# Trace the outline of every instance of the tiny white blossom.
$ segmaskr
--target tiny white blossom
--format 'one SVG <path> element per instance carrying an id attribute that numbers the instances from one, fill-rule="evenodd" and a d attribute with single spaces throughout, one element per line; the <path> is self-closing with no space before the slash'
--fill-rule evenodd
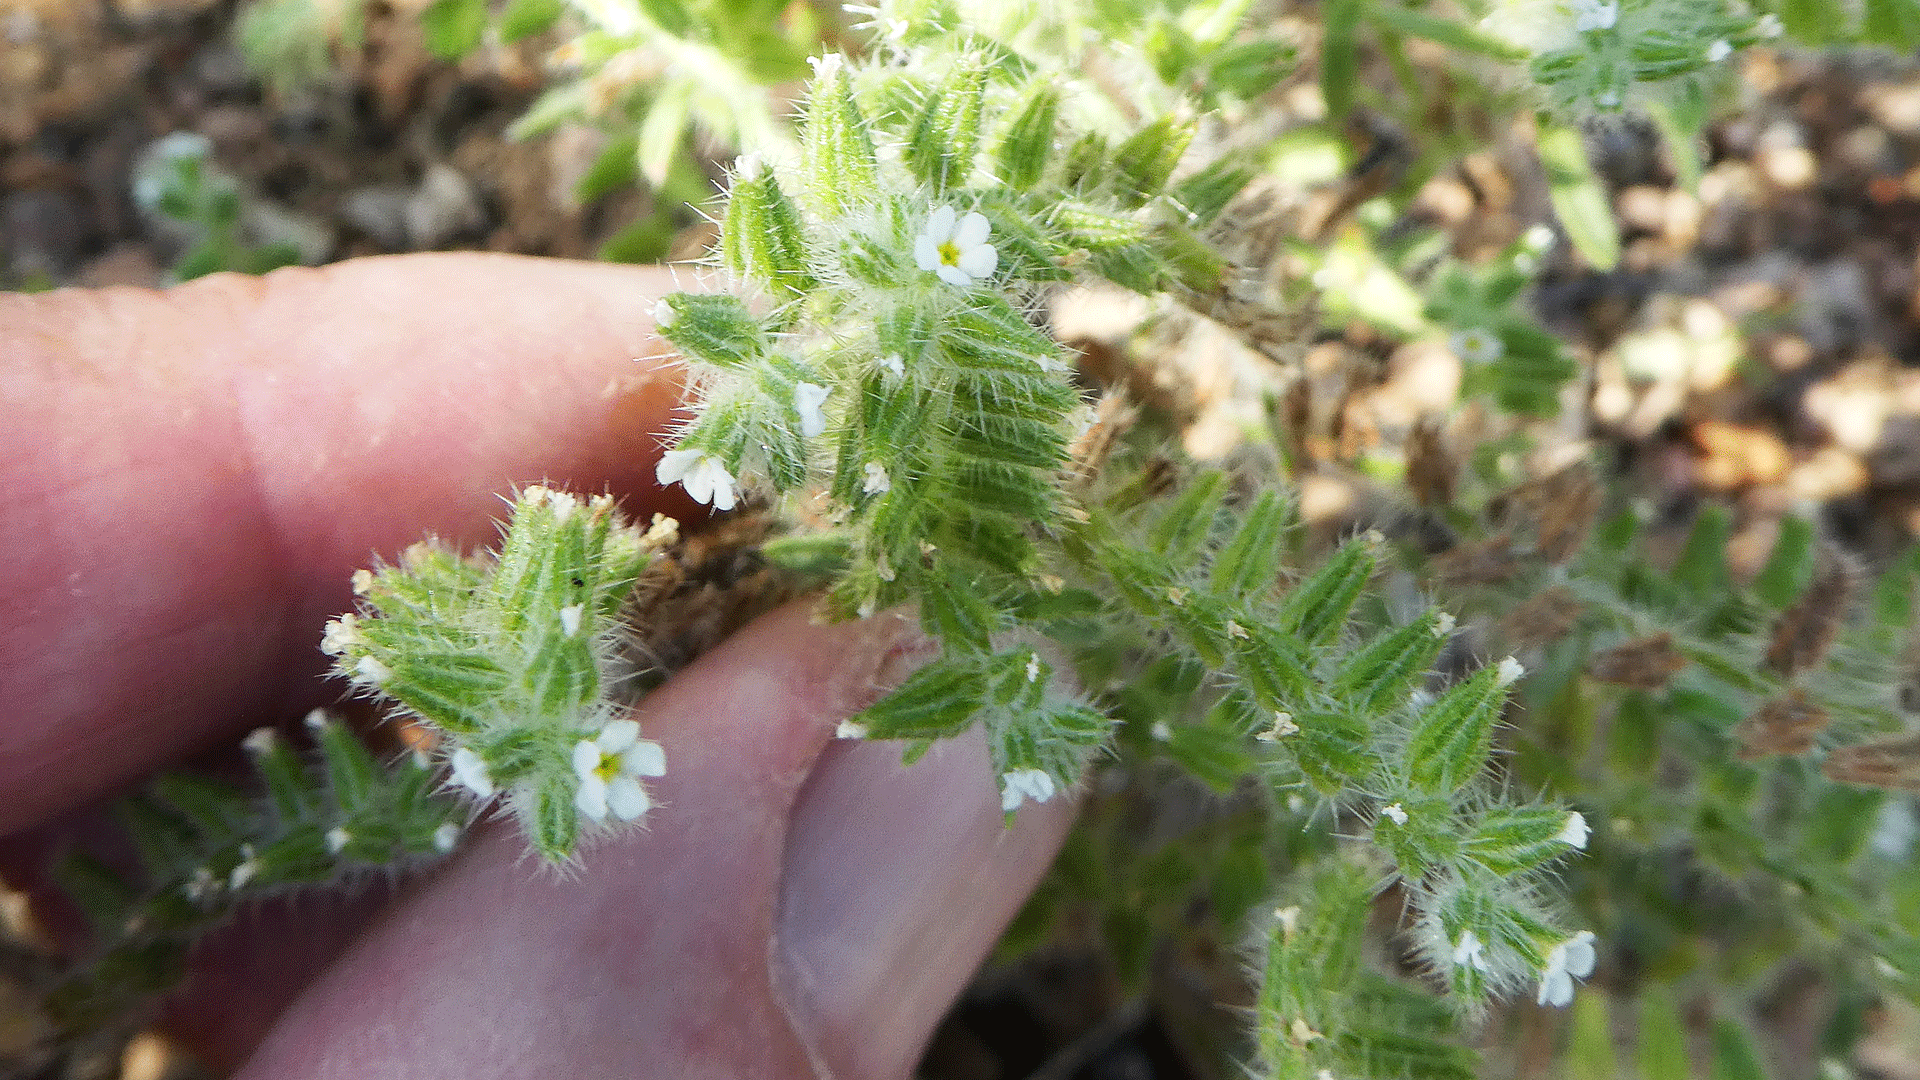
<path id="1" fill-rule="evenodd" d="M 1620 107 L 1622 100 L 1620 93 L 1616 90 L 1611 89 L 1598 94 L 1596 101 L 1601 107 L 1610 109 Z"/>
<path id="2" fill-rule="evenodd" d="M 575 801 L 580 813 L 595 821 L 604 821 L 610 812 L 622 820 L 633 820 L 643 815 L 652 803 L 638 779 L 666 775 L 665 753 L 658 743 L 640 739 L 640 724 L 628 718 L 609 722 L 595 738 L 578 741 L 573 751 L 573 765 L 580 782 Z"/>
<path id="3" fill-rule="evenodd" d="M 1401 804 L 1397 802 L 1383 808 L 1381 812 L 1383 816 L 1391 820 L 1398 826 L 1405 826 L 1410 817 Z"/>
<path id="4" fill-rule="evenodd" d="M 653 318 L 657 329 L 664 330 L 670 328 L 677 322 L 678 314 L 671 305 L 666 298 L 660 298 L 654 305 L 652 311 Z"/>
<path id="5" fill-rule="evenodd" d="M 1582 33 L 1613 28 L 1617 22 L 1621 5 L 1615 0 L 1572 0 L 1572 9 L 1575 31 Z"/>
<path id="6" fill-rule="evenodd" d="M 323 708 L 316 708 L 309 711 L 303 718 L 303 724 L 310 730 L 317 733 L 325 730 L 331 722 L 331 718 L 328 712 Z"/>
<path id="7" fill-rule="evenodd" d="M 564 636 L 573 637 L 579 632 L 584 614 L 584 604 L 576 604 L 564 607 L 558 612 Z"/>
<path id="8" fill-rule="evenodd" d="M 1585 849 L 1591 830 L 1582 813 L 1574 811 L 1569 814 L 1561 831 L 1554 838 L 1577 849 Z"/>
<path id="9" fill-rule="evenodd" d="M 1731 43 L 1723 39 L 1714 41 L 1706 50 L 1706 59 L 1711 63 L 1718 63 L 1725 60 L 1732 54 L 1733 50 Z"/>
<path id="10" fill-rule="evenodd" d="M 836 739 L 853 740 L 866 739 L 868 732 L 867 725 L 851 720 L 843 720 L 836 726 L 835 735 Z"/>
<path id="11" fill-rule="evenodd" d="M 228 887 L 233 890 L 239 890 L 256 877 L 261 869 L 261 865 L 255 855 L 254 848 L 250 845 L 242 845 L 240 849 L 242 860 L 229 874 Z"/>
<path id="12" fill-rule="evenodd" d="M 243 745 L 249 752 L 259 755 L 264 755 L 272 751 L 277 744 L 277 733 L 272 727 L 260 727 L 251 732 L 243 741 Z"/>
<path id="13" fill-rule="evenodd" d="M 656 468 L 656 479 L 665 487 L 677 482 L 683 484 L 689 496 L 699 503 L 710 504 L 718 511 L 730 511 L 736 506 L 736 481 L 721 459 L 697 448 L 671 450 L 664 453 Z"/>
<path id="14" fill-rule="evenodd" d="M 1504 345 L 1498 336 L 1487 330 L 1476 328 L 1455 332 L 1449 340 L 1449 349 L 1463 362 L 1478 364 L 1491 363 L 1500 359 L 1504 353 Z"/>
<path id="15" fill-rule="evenodd" d="M 896 378 L 904 377 L 904 362 L 902 356 L 897 353 L 891 353 L 879 361 L 879 366 Z"/>
<path id="16" fill-rule="evenodd" d="M 191 900 L 198 901 L 212 894 L 219 886 L 209 867 L 199 866 L 194 872 L 192 879 L 185 883 L 183 889 Z"/>
<path id="17" fill-rule="evenodd" d="M 1488 963 L 1484 955 L 1484 945 L 1470 929 L 1462 931 L 1452 953 L 1452 961 L 1455 966 L 1469 967 L 1482 972 L 1489 971 Z"/>
<path id="18" fill-rule="evenodd" d="M 1761 36 L 1767 38 L 1777 38 L 1784 32 L 1784 26 L 1777 14 L 1769 13 L 1763 15 L 1756 26 L 1756 32 Z"/>
<path id="19" fill-rule="evenodd" d="M 960 218 L 952 205 L 941 205 L 931 213 L 924 229 L 916 238 L 914 252 L 916 263 L 921 270 L 934 273 L 949 284 L 966 288 L 992 274 L 998 264 L 997 250 L 987 242 L 991 226 L 984 215 L 973 211 Z"/>
<path id="20" fill-rule="evenodd" d="M 1274 721 L 1271 727 L 1266 730 L 1256 734 L 1256 739 L 1268 742 L 1273 742 L 1289 735 L 1296 734 L 1300 730 L 1291 713 L 1284 711 L 1276 711 L 1274 715 Z"/>
<path id="21" fill-rule="evenodd" d="M 1556 242 L 1556 233 L 1551 226 L 1544 224 L 1535 224 L 1527 230 L 1522 239 L 1525 246 L 1536 255 L 1543 255 L 1552 249 Z"/>
<path id="22" fill-rule="evenodd" d="M 352 835 L 343 827 L 335 827 L 326 834 L 325 841 L 329 854 L 337 855 L 351 843 Z"/>
<path id="23" fill-rule="evenodd" d="M 808 382 L 799 382 L 795 388 L 794 407 L 800 419 L 800 433 L 805 438 L 817 437 L 824 433 L 827 421 L 822 406 L 831 392 L 831 388 Z"/>
<path id="24" fill-rule="evenodd" d="M 734 174 L 736 180 L 750 182 L 759 178 L 763 170 L 763 160 L 760 154 L 749 152 L 738 156 L 735 163 Z"/>
<path id="25" fill-rule="evenodd" d="M 1002 798 L 1002 812 L 1013 812 L 1024 801 L 1029 798 L 1038 803 L 1045 803 L 1056 793 L 1054 778 L 1044 770 L 1029 768 L 1011 771 L 1001 777 L 1003 789 Z"/>
<path id="26" fill-rule="evenodd" d="M 491 798 L 496 790 L 485 761 L 479 754 L 469 747 L 459 747 L 452 755 L 450 761 L 453 781 L 457 784 L 466 788 L 481 799 Z"/>
<path id="27" fill-rule="evenodd" d="M 1030 683 L 1037 681 L 1041 670 L 1041 663 L 1037 655 L 1030 655 L 1025 667 L 1026 680 Z"/>
<path id="28" fill-rule="evenodd" d="M 351 647 L 364 644 L 364 640 L 358 629 L 358 617 L 352 614 L 344 614 L 337 618 L 326 623 L 320 648 L 323 653 L 330 656 L 338 656 L 344 654 Z M 358 588 L 356 583 L 356 594 L 364 595 L 365 590 Z"/>
<path id="29" fill-rule="evenodd" d="M 1290 938 L 1297 932 L 1302 909 L 1297 904 L 1275 910 L 1275 917 L 1279 922 L 1285 937 Z"/>
<path id="30" fill-rule="evenodd" d="M 813 70 L 815 80 L 824 81 L 841 71 L 844 66 L 844 58 L 838 53 L 830 53 L 817 57 L 809 57 L 808 62 Z"/>
<path id="31" fill-rule="evenodd" d="M 1584 978 L 1591 974 L 1595 966 L 1596 952 L 1593 943 L 1596 936 L 1590 931 L 1581 931 L 1572 938 L 1558 944 L 1549 952 L 1546 966 L 1542 969 L 1536 1004 L 1557 1007 L 1569 1006 L 1574 996 L 1574 980 Z"/>
<path id="32" fill-rule="evenodd" d="M 864 467 L 864 476 L 862 489 L 864 494 L 882 494 L 891 490 L 891 483 L 889 474 L 883 465 L 877 462 L 868 462 Z"/>
<path id="33" fill-rule="evenodd" d="M 448 822 L 437 827 L 433 835 L 432 842 L 435 850 L 444 854 L 452 851 L 460 837 L 460 829 L 455 824 Z"/>
<path id="34" fill-rule="evenodd" d="M 1509 686 L 1518 681 L 1525 673 L 1525 667 L 1511 655 L 1499 662 L 1496 674 L 1496 683 L 1501 687 Z"/>
<path id="35" fill-rule="evenodd" d="M 1457 624 L 1455 616 L 1447 612 L 1439 612 L 1436 618 L 1432 633 L 1438 638 L 1446 638 L 1455 631 Z"/>
<path id="36" fill-rule="evenodd" d="M 1172 729 L 1164 720 L 1154 721 L 1149 732 L 1153 739 L 1160 742 L 1169 742 L 1172 737 Z"/>
<path id="37" fill-rule="evenodd" d="M 393 673 L 389 667 L 370 655 L 361 658 L 354 670 L 357 677 L 366 682 L 374 684 L 381 684 L 387 681 Z"/>

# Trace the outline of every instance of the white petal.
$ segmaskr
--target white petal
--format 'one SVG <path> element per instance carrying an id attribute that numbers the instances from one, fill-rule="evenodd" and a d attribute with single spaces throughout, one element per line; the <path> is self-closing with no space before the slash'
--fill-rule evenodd
<path id="1" fill-rule="evenodd" d="M 460 829 L 454 824 L 450 822 L 438 826 L 433 835 L 433 845 L 436 850 L 442 853 L 451 852 L 456 845 L 460 835 Z"/>
<path id="2" fill-rule="evenodd" d="M 630 821 L 643 816 L 651 806 L 651 801 L 638 781 L 629 777 L 622 777 L 615 780 L 608 786 L 606 798 L 607 806 L 619 820 Z"/>
<path id="3" fill-rule="evenodd" d="M 983 244 L 990 234 L 990 223 L 984 215 L 978 212 L 970 212 L 960 220 L 952 235 L 953 243 L 963 250 L 970 249 Z"/>
<path id="4" fill-rule="evenodd" d="M 601 751 L 608 754 L 617 754 L 634 745 L 640 734 L 640 724 L 632 719 L 619 719 L 608 722 L 601 730 L 595 741 Z"/>
<path id="5" fill-rule="evenodd" d="M 664 296 L 655 303 L 652 313 L 657 329 L 667 329 L 674 325 L 678 318 L 678 314 Z"/>
<path id="6" fill-rule="evenodd" d="M 343 827 L 336 827 L 328 832 L 325 837 L 325 843 L 329 854 L 337 855 L 352 841 L 352 835 Z"/>
<path id="7" fill-rule="evenodd" d="M 877 462 L 869 462 L 863 467 L 863 494 L 878 494 L 890 491 L 891 487 L 890 477 L 884 466 Z"/>
<path id="8" fill-rule="evenodd" d="M 665 451 L 656 467 L 656 480 L 664 487 L 683 480 L 703 455 L 701 450 L 688 448 Z"/>
<path id="9" fill-rule="evenodd" d="M 455 782 L 465 787 L 482 799 L 491 798 L 496 791 L 484 760 L 472 748 L 462 747 L 455 751 L 451 758 L 452 775 Z"/>
<path id="10" fill-rule="evenodd" d="M 1571 977 L 1584 978 L 1592 974 L 1596 960 L 1596 951 L 1593 944 L 1596 936 L 1590 931 L 1582 931 L 1562 946 L 1564 950 L 1564 969 Z"/>
<path id="11" fill-rule="evenodd" d="M 592 740 L 582 740 L 576 743 L 572 753 L 572 764 L 577 775 L 584 780 L 593 775 L 602 762 L 602 753 L 597 743 Z"/>
<path id="12" fill-rule="evenodd" d="M 585 816 L 597 822 L 605 820 L 608 810 L 608 784 L 597 775 L 584 776 L 576 793 L 576 808 Z"/>
<path id="13" fill-rule="evenodd" d="M 967 273 L 956 266 L 942 263 L 936 268 L 936 272 L 942 281 L 955 286 L 964 288 L 973 285 L 973 280 Z"/>
<path id="14" fill-rule="evenodd" d="M 1409 816 L 1400 803 L 1394 803 L 1383 808 L 1381 812 L 1383 816 L 1393 821 L 1396 825 L 1403 826 L 1407 823 Z"/>
<path id="15" fill-rule="evenodd" d="M 621 756 L 622 772 L 629 776 L 650 777 L 665 776 L 667 769 L 664 749 L 656 741 L 642 740 L 637 742 Z"/>
<path id="16" fill-rule="evenodd" d="M 1577 849 L 1584 849 L 1587 845 L 1590 829 L 1583 815 L 1578 810 L 1569 814 L 1561 832 L 1554 838 Z"/>
<path id="17" fill-rule="evenodd" d="M 700 503 L 706 504 L 714 501 L 713 478 L 709 464 L 711 459 L 702 453 L 690 466 L 680 480 L 689 497 Z"/>
<path id="18" fill-rule="evenodd" d="M 703 466 L 706 470 L 706 485 L 709 489 L 712 504 L 716 510 L 725 512 L 734 509 L 736 502 L 735 479 L 717 458 L 707 458 Z"/>
<path id="19" fill-rule="evenodd" d="M 915 241 L 914 254 L 916 264 L 922 271 L 931 272 L 936 271 L 941 264 L 938 248 L 941 240 L 924 231 Z"/>
<path id="20" fill-rule="evenodd" d="M 929 216 L 924 234 L 933 239 L 936 246 L 953 238 L 956 216 L 956 210 L 951 205 L 943 205 L 936 208 Z"/>
<path id="21" fill-rule="evenodd" d="M 799 417 L 801 435 L 806 438 L 814 438 L 824 433 L 826 421 L 822 405 L 831 392 L 830 388 L 802 381 L 796 386 L 794 402 L 796 411 Z"/>
<path id="22" fill-rule="evenodd" d="M 997 267 L 997 249 L 991 244 L 980 244 L 964 248 L 957 264 L 959 268 L 976 279 L 984 278 L 991 275 Z"/>
<path id="23" fill-rule="evenodd" d="M 581 626 L 584 613 L 584 604 L 576 604 L 564 607 L 558 612 L 564 636 L 573 637 L 578 633 Z"/>
<path id="24" fill-rule="evenodd" d="M 1010 781 L 1003 785 L 1001 807 L 1003 813 L 1014 812 L 1025 799 L 1025 794 Z"/>
<path id="25" fill-rule="evenodd" d="M 904 366 L 903 359 L 897 352 L 887 356 L 880 361 L 880 366 L 894 376 L 899 377 L 904 375 Z"/>
<path id="26" fill-rule="evenodd" d="M 1572 1001 L 1574 989 L 1572 979 L 1564 972 L 1550 972 L 1543 975 L 1536 998 L 1536 1004 L 1558 1008 L 1568 1006 Z"/>

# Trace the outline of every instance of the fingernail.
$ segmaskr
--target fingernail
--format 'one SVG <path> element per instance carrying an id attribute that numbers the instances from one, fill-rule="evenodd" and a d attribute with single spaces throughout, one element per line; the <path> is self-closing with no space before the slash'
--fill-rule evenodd
<path id="1" fill-rule="evenodd" d="M 1053 858 L 1073 814 L 1069 798 L 1023 808 L 1011 829 L 1004 824 L 983 735 L 979 731 L 937 744 L 911 767 L 901 765 L 901 743 L 841 741 L 826 748 L 801 792 L 789 829 L 776 926 L 774 987 L 823 1074 L 842 1079 L 910 1076 L 926 1039 Z"/>

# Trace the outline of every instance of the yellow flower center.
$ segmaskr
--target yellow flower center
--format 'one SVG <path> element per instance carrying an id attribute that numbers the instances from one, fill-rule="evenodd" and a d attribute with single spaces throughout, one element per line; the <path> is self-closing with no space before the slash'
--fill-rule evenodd
<path id="1" fill-rule="evenodd" d="M 950 266 L 957 266 L 961 254 L 959 247 L 950 239 L 939 245 L 938 251 L 942 264 Z"/>
<path id="2" fill-rule="evenodd" d="M 600 762 L 592 771 L 604 781 L 610 782 L 621 774 L 620 761 L 617 756 L 603 751 L 600 756 Z"/>

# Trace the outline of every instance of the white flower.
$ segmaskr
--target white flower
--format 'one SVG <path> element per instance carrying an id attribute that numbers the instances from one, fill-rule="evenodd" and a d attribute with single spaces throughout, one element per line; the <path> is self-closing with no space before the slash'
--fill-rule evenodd
<path id="1" fill-rule="evenodd" d="M 1484 972 L 1489 970 L 1487 961 L 1484 955 L 1484 945 L 1470 929 L 1462 931 L 1452 953 L 1452 961 L 1455 966 L 1468 967 Z"/>
<path id="2" fill-rule="evenodd" d="M 573 752 L 573 765 L 580 782 L 575 801 L 580 812 L 595 821 L 604 821 L 609 812 L 622 820 L 633 820 L 644 814 L 652 803 L 639 781 L 640 777 L 660 777 L 666 772 L 664 751 L 657 742 L 639 739 L 640 725 L 635 720 L 623 719 L 609 722 L 595 738 L 577 742 Z"/>
<path id="3" fill-rule="evenodd" d="M 763 160 L 760 154 L 749 152 L 738 156 L 735 163 L 734 174 L 736 181 L 750 182 L 759 178 L 763 171 Z"/>
<path id="4" fill-rule="evenodd" d="M 851 720 L 841 720 L 836 727 L 835 734 L 836 739 L 851 740 L 861 740 L 866 738 L 868 734 L 867 725 Z"/>
<path id="5" fill-rule="evenodd" d="M 698 449 L 674 449 L 664 453 L 656 468 L 656 478 L 663 486 L 679 482 L 683 484 L 689 496 L 699 503 L 709 503 L 718 511 L 729 511 L 736 506 L 736 481 L 721 459 Z"/>
<path id="6" fill-rule="evenodd" d="M 1496 674 L 1496 683 L 1502 687 L 1509 686 L 1518 681 L 1525 673 L 1525 667 L 1511 655 L 1499 662 Z"/>
<path id="7" fill-rule="evenodd" d="M 584 612 L 584 604 L 574 604 L 562 608 L 558 613 L 564 636 L 573 638 L 578 632 L 582 623 Z"/>
<path id="8" fill-rule="evenodd" d="M 1457 627 L 1457 622 L 1455 616 L 1447 612 L 1439 612 L 1436 617 L 1434 626 L 1432 631 L 1435 637 L 1444 639 L 1453 633 Z"/>
<path id="9" fill-rule="evenodd" d="M 1561 831 L 1554 838 L 1577 849 L 1585 849 L 1591 830 L 1582 813 L 1575 811 L 1569 814 Z"/>
<path id="10" fill-rule="evenodd" d="M 951 205 L 942 205 L 934 210 L 915 242 L 914 253 L 916 262 L 921 270 L 937 274 L 944 282 L 961 287 L 968 287 L 993 273 L 998 263 L 997 250 L 987 242 L 991 226 L 984 215 L 973 211 L 961 218 Z"/>
<path id="11" fill-rule="evenodd" d="M 228 888 L 232 890 L 239 890 L 257 876 L 262 867 L 251 844 L 243 844 L 239 850 L 243 860 L 235 866 L 229 875 Z"/>
<path id="12" fill-rule="evenodd" d="M 1706 57 L 1709 63 L 1717 63 L 1725 60 L 1732 54 L 1733 48 L 1729 41 L 1723 40 L 1716 40 L 1707 48 Z"/>
<path id="13" fill-rule="evenodd" d="M 1557 945 L 1549 952 L 1546 965 L 1542 970 L 1536 1004 L 1563 1007 L 1571 1003 L 1574 992 L 1574 979 L 1587 977 L 1594 970 L 1596 954 L 1593 944 L 1596 936 L 1590 931 L 1581 931 L 1572 938 Z"/>
<path id="14" fill-rule="evenodd" d="M 665 297 L 657 300 L 652 310 L 653 318 L 657 329 L 664 330 L 674 325 L 678 318 L 678 314 Z"/>
<path id="15" fill-rule="evenodd" d="M 891 490 L 891 483 L 889 474 L 883 465 L 877 462 L 869 462 L 864 467 L 864 476 L 862 489 L 864 494 L 882 494 Z"/>
<path id="16" fill-rule="evenodd" d="M 1761 36 L 1767 38 L 1779 37 L 1785 30 L 1782 22 L 1777 15 L 1769 13 L 1763 15 L 1756 26 L 1756 32 Z"/>
<path id="17" fill-rule="evenodd" d="M 376 685 L 385 683 L 393 674 L 392 669 L 369 654 L 361 658 L 354 668 L 355 674 L 360 680 Z"/>
<path id="18" fill-rule="evenodd" d="M 1024 801 L 1029 798 L 1038 803 L 1045 803 L 1056 793 L 1054 778 L 1044 770 L 1029 768 L 1011 771 L 1002 776 L 1002 812 L 1013 812 Z"/>
<path id="19" fill-rule="evenodd" d="M 1268 742 L 1275 742 L 1282 738 L 1296 733 L 1300 730 L 1291 713 L 1284 711 L 1276 711 L 1274 715 L 1274 721 L 1271 727 L 1255 735 L 1256 739 Z"/>
<path id="20" fill-rule="evenodd" d="M 896 378 L 904 377 L 904 364 L 902 356 L 898 353 L 893 353 L 879 360 L 879 366 Z"/>
<path id="21" fill-rule="evenodd" d="M 469 747 L 459 747 L 453 754 L 450 761 L 453 781 L 483 799 L 492 798 L 496 789 L 484 759 Z"/>
<path id="22" fill-rule="evenodd" d="M 1556 242 L 1556 233 L 1551 226 L 1544 224 L 1535 224 L 1527 230 L 1522 239 L 1526 247 L 1536 255 L 1543 255 L 1552 249 Z"/>
<path id="23" fill-rule="evenodd" d="M 456 845 L 460 835 L 460 828 L 453 823 L 447 822 L 437 827 L 433 835 L 432 842 L 436 851 L 444 854 L 452 851 Z"/>
<path id="24" fill-rule="evenodd" d="M 1154 721 L 1149 732 L 1154 740 L 1161 742 L 1167 742 L 1171 740 L 1173 734 L 1170 726 L 1164 720 Z"/>
<path id="25" fill-rule="evenodd" d="M 838 53 L 829 53 L 818 57 L 809 57 L 808 62 L 813 70 L 815 80 L 823 81 L 830 78 L 841 70 L 844 65 L 844 58 Z"/>
<path id="26" fill-rule="evenodd" d="M 1297 904 L 1275 910 L 1275 916 L 1281 925 L 1284 936 L 1290 939 L 1297 931 L 1302 909 Z"/>
<path id="27" fill-rule="evenodd" d="M 1617 0 L 1573 0 L 1572 5 L 1575 31 L 1582 33 L 1613 28 L 1617 22 L 1620 6 Z"/>
<path id="28" fill-rule="evenodd" d="M 358 631 L 358 617 L 350 613 L 325 623 L 320 650 L 328 656 L 341 656 L 350 648 L 364 644 L 364 639 Z M 356 593 L 364 595 L 364 591 L 356 587 Z"/>
<path id="29" fill-rule="evenodd" d="M 352 842 L 352 834 L 343 827 L 335 827 L 326 834 L 325 843 L 329 854 L 337 855 Z"/>
<path id="30" fill-rule="evenodd" d="M 1479 364 L 1491 363 L 1500 359 L 1504 352 L 1504 345 L 1498 336 L 1487 330 L 1475 328 L 1454 333 L 1449 340 L 1449 349 L 1462 361 Z"/>
<path id="31" fill-rule="evenodd" d="M 257 755 L 265 755 L 269 753 L 276 747 L 278 739 L 277 732 L 271 727 L 260 727 L 251 732 L 243 741 L 243 745 L 248 751 Z"/>
<path id="32" fill-rule="evenodd" d="M 799 382 L 795 388 L 794 407 L 800 419 L 800 433 L 805 438 L 819 437 L 826 429 L 826 419 L 822 406 L 831 392 L 831 388 L 808 382 Z"/>
<path id="33" fill-rule="evenodd" d="M 1381 812 L 1383 816 L 1391 820 L 1398 826 L 1405 826 L 1409 820 L 1409 816 L 1400 803 L 1396 802 L 1383 808 Z"/>

